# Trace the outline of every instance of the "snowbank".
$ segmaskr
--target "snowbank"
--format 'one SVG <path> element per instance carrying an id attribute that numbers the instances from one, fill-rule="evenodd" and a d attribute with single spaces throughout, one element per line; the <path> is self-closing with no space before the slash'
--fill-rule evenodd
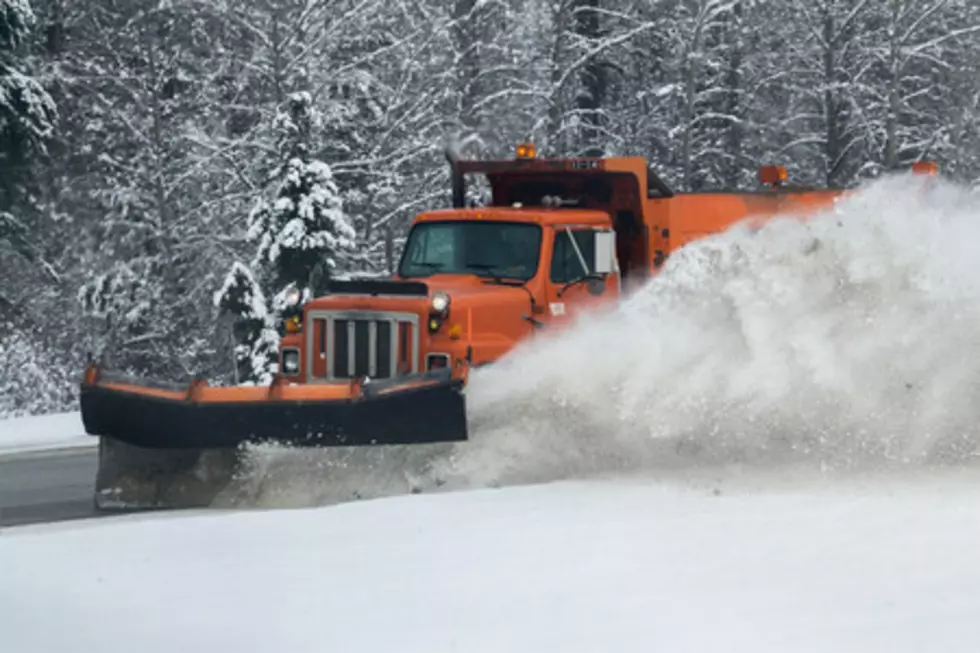
<path id="1" fill-rule="evenodd" d="M 86 435 L 81 421 L 80 412 L 73 412 L 5 419 L 0 419 L 0 455 L 70 447 L 90 447 L 97 445 L 97 439 Z"/>
<path id="2" fill-rule="evenodd" d="M 82 652 L 314 652 L 555 651 L 694 651 L 762 652 L 980 651 L 980 585 L 978 480 L 846 483 L 807 488 L 761 483 L 687 483 L 682 487 L 645 481 L 585 482 L 392 498 L 311 509 L 200 515 L 159 515 L 8 530 L 0 539 L 0 578 L 0 640 L 3 650 L 34 653 L 62 650 Z"/>

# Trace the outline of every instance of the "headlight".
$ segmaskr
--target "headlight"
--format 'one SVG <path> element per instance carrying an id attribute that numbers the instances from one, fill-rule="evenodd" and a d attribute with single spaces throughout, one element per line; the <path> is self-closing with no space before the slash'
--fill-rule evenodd
<path id="1" fill-rule="evenodd" d="M 290 348 L 292 349 L 283 349 L 281 355 L 281 363 L 283 376 L 295 376 L 299 373 L 300 361 L 299 350 Z"/>
<path id="2" fill-rule="evenodd" d="M 298 306 L 302 298 L 302 292 L 297 288 L 294 287 L 287 290 L 284 296 L 284 306 L 287 308 L 293 308 Z"/>
<path id="3" fill-rule="evenodd" d="M 431 305 L 433 310 L 438 313 L 444 314 L 448 309 L 450 305 L 450 297 L 446 292 L 438 291 L 432 296 Z"/>

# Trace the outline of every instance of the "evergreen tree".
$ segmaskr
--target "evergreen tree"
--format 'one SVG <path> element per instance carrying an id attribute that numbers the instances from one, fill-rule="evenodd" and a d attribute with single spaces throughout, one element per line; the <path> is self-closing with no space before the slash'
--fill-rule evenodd
<path id="1" fill-rule="evenodd" d="M 35 23 L 35 16 L 27 0 L 0 0 L 0 277 L 6 281 L 0 285 L 0 318 L 22 302 L 22 297 L 30 294 L 12 286 L 24 261 L 37 262 L 39 236 L 34 213 L 36 208 L 32 180 L 40 170 L 36 156 L 44 154 L 46 141 L 51 136 L 56 107 L 50 95 L 30 74 L 28 62 L 24 56 L 27 40 Z"/>
<path id="2" fill-rule="evenodd" d="M 50 137 L 56 110 L 53 100 L 40 83 L 30 77 L 23 56 L 26 41 L 30 34 L 36 19 L 28 0 L 0 0 L 0 166 L 3 172 L 0 184 L 0 210 L 9 210 L 21 197 L 31 173 L 31 156 L 45 153 L 45 140 Z"/>
<path id="3" fill-rule="evenodd" d="M 321 161 L 308 161 L 294 156 L 280 169 L 278 186 L 274 201 L 260 203 L 250 218 L 249 238 L 259 245 L 255 264 L 272 268 L 271 281 L 279 291 L 291 286 L 306 288 L 315 293 L 320 289 L 318 282 L 327 278 L 339 267 L 345 253 L 354 246 L 355 232 L 343 210 L 337 187 L 329 166 Z"/>
<path id="4" fill-rule="evenodd" d="M 327 279 L 339 269 L 343 269 L 344 257 L 354 247 L 356 234 L 343 209 L 339 191 L 328 164 L 310 157 L 312 134 L 320 123 L 309 93 L 295 93 L 289 99 L 289 111 L 278 116 L 275 123 L 279 136 L 279 150 L 286 160 L 275 169 L 273 199 L 259 201 L 249 218 L 248 240 L 257 246 L 252 265 L 254 272 L 235 262 L 227 280 L 215 298 L 215 304 L 223 311 L 236 317 L 236 353 L 240 381 L 264 383 L 271 379 L 276 363 L 276 322 L 287 292 L 297 288 L 307 297 L 318 293 Z"/>
<path id="5" fill-rule="evenodd" d="M 303 92 L 290 95 L 289 110 L 277 115 L 278 150 L 283 162 L 275 167 L 272 177 L 273 195 L 272 200 L 260 199 L 249 219 L 248 239 L 258 246 L 253 267 L 268 270 L 263 276 L 268 294 L 275 296 L 289 287 L 302 288 L 314 293 L 318 292 L 317 279 L 323 280 L 343 265 L 343 257 L 354 247 L 356 235 L 348 217 L 344 213 L 339 190 L 330 167 L 322 161 L 313 158 L 315 134 L 321 123 L 310 94 Z"/>
<path id="6" fill-rule="evenodd" d="M 221 288 L 215 293 L 214 303 L 222 312 L 234 316 L 233 330 L 236 344 L 234 350 L 236 366 L 236 381 L 243 382 L 255 381 L 260 384 L 269 384 L 275 369 L 278 339 L 265 297 L 250 270 L 236 261 Z"/>

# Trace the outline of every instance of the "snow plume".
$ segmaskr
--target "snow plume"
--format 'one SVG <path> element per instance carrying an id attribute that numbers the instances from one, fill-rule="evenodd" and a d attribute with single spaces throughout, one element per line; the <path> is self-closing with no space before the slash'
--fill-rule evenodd
<path id="1" fill-rule="evenodd" d="M 810 222 L 780 218 L 755 231 L 740 227 L 675 252 L 662 274 L 613 313 L 595 317 L 554 340 L 526 345 L 495 367 L 474 376 L 467 393 L 474 439 L 441 463 L 442 473 L 482 482 L 549 479 L 677 464 L 802 462 L 840 469 L 878 465 L 962 462 L 973 455 L 979 440 L 975 407 L 980 400 L 980 202 L 973 194 L 939 182 L 924 188 L 905 176 L 882 180 Z"/>
<path id="2" fill-rule="evenodd" d="M 780 218 L 757 230 L 739 227 L 676 251 L 662 273 L 613 312 L 592 317 L 562 334 L 524 344 L 496 365 L 473 372 L 467 393 L 471 440 L 463 444 L 308 452 L 267 452 L 254 460 L 268 503 L 320 502 L 421 490 L 478 487 L 624 473 L 685 474 L 724 469 L 797 469 L 801 466 L 840 472 L 966 462 L 977 446 L 976 407 L 980 397 L 980 200 L 960 189 L 941 184 L 911 189 L 909 176 L 879 181 L 809 222 Z"/>

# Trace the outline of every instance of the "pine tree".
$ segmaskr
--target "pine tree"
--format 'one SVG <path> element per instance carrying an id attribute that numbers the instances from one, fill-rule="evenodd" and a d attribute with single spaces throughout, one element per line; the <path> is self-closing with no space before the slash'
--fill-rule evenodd
<path id="1" fill-rule="evenodd" d="M 344 268 L 344 256 L 354 247 L 356 234 L 343 209 L 339 191 L 328 164 L 310 157 L 310 146 L 319 118 L 308 93 L 296 93 L 289 97 L 289 111 L 278 116 L 275 123 L 279 134 L 279 150 L 286 160 L 274 170 L 274 198 L 260 200 L 249 217 L 248 239 L 257 246 L 251 270 L 236 262 L 222 289 L 215 295 L 215 303 L 222 311 L 236 316 L 236 355 L 241 381 L 264 383 L 271 379 L 275 366 L 277 316 L 281 312 L 286 292 L 298 288 L 306 297 L 317 294 L 332 274 Z"/>
<path id="2" fill-rule="evenodd" d="M 0 164 L 4 172 L 0 184 L 4 197 L 0 197 L 0 209 L 9 210 L 19 199 L 30 173 L 32 155 L 45 152 L 45 141 L 51 134 L 56 108 L 49 94 L 24 68 L 23 49 L 36 19 L 28 0 L 0 0 Z"/>
<path id="3" fill-rule="evenodd" d="M 317 282 L 326 278 L 339 267 L 344 253 L 354 246 L 355 233 L 342 209 L 339 193 L 330 168 L 324 162 L 293 157 L 281 169 L 275 199 L 271 202 L 261 202 L 251 216 L 249 236 L 258 246 L 256 265 L 271 265 L 273 283 L 280 290 L 292 286 L 318 291 Z"/>
<path id="4" fill-rule="evenodd" d="M 29 334 L 16 331 L 4 337 L 0 337 L 0 418 L 47 413 L 65 410 L 77 400 L 76 386 L 73 371 L 69 371 L 58 359 L 57 353 L 47 350 Z"/>
<path id="5" fill-rule="evenodd" d="M 38 227 L 34 218 L 33 179 L 38 169 L 37 156 L 46 153 L 46 141 L 51 136 L 56 110 L 54 102 L 45 89 L 30 76 L 29 63 L 24 54 L 27 39 L 35 23 L 35 16 L 27 0 L 0 0 L 0 277 L 6 281 L 0 284 L 0 315 L 7 312 L 4 307 L 20 303 L 21 290 L 12 287 L 17 272 L 15 268 L 26 260 L 32 264 L 38 260 Z"/>
<path id="6" fill-rule="evenodd" d="M 234 351 L 237 371 L 236 381 L 244 382 L 254 381 L 260 384 L 268 384 L 271 380 L 276 361 L 278 339 L 264 294 L 251 272 L 245 265 L 236 261 L 221 288 L 214 294 L 214 304 L 223 312 L 234 316 L 233 330 L 236 343 Z"/>

